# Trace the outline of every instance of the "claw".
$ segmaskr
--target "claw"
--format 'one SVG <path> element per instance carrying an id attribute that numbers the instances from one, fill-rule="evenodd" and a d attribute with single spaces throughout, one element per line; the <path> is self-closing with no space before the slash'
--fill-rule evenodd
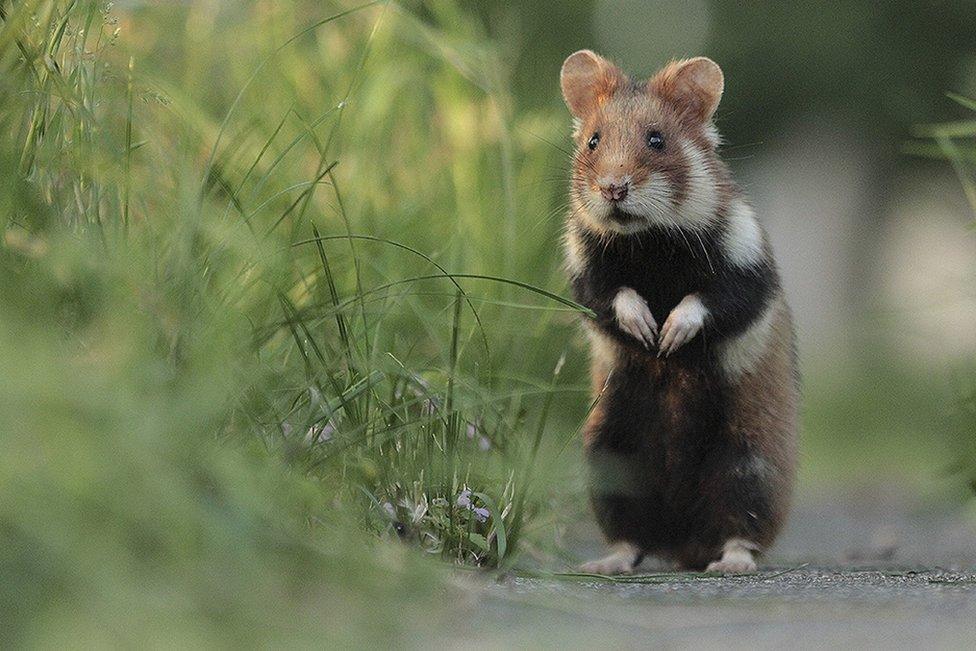
<path id="1" fill-rule="evenodd" d="M 645 300 L 634 290 L 624 286 L 618 292 L 613 301 L 613 309 L 615 318 L 621 330 L 637 340 L 649 351 L 655 343 L 658 329 L 655 321 Z"/>
<path id="2" fill-rule="evenodd" d="M 695 294 L 689 294 L 674 308 L 662 327 L 658 355 L 659 359 L 663 354 L 666 358 L 696 336 L 703 326 L 707 310 Z"/>

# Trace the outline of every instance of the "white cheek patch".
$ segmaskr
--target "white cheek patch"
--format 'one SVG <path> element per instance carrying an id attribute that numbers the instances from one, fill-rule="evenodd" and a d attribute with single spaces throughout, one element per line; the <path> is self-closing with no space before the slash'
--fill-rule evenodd
<path id="1" fill-rule="evenodd" d="M 752 266 L 761 261 L 763 254 L 764 239 L 762 231 L 751 207 L 741 200 L 736 200 L 730 207 L 722 243 L 731 263 L 740 267 L 747 267 Z"/>
<path id="2" fill-rule="evenodd" d="M 682 141 L 680 145 L 688 165 L 688 172 L 685 197 L 678 209 L 678 214 L 681 218 L 682 226 L 693 228 L 701 228 L 713 223 L 718 205 L 718 188 L 707 158 L 704 152 L 689 141 Z"/>
<path id="3" fill-rule="evenodd" d="M 614 229 L 608 219 L 610 208 L 598 193 L 588 189 L 583 191 L 582 196 L 579 200 L 574 202 L 572 209 L 574 215 L 579 217 L 587 226 L 591 230 L 601 235 L 605 235 L 609 231 Z"/>
<path id="4" fill-rule="evenodd" d="M 675 225 L 673 218 L 669 215 L 674 211 L 673 189 L 663 175 L 652 173 L 646 181 L 632 188 L 621 207 L 629 213 L 643 217 L 650 223 L 658 225 Z"/>
<path id="5" fill-rule="evenodd" d="M 778 310 L 778 300 L 769 304 L 762 314 L 743 332 L 719 345 L 719 358 L 723 371 L 729 379 L 734 381 L 751 372 L 757 367 L 767 349 L 774 323 Z"/>
<path id="6" fill-rule="evenodd" d="M 609 210 L 602 199 L 595 201 L 591 189 L 587 187 L 579 188 L 574 186 L 571 191 L 568 223 L 578 221 L 588 229 L 600 235 L 605 235 L 607 230 L 605 223 Z"/>

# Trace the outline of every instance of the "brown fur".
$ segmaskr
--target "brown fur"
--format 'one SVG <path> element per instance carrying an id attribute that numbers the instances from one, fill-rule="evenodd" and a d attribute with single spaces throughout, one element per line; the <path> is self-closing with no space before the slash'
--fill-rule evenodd
<path id="1" fill-rule="evenodd" d="M 772 544 L 786 520 L 792 496 L 797 452 L 795 436 L 798 414 L 799 388 L 795 368 L 795 356 L 792 318 L 788 306 L 780 298 L 775 305 L 776 313 L 765 351 L 752 371 L 744 374 L 732 387 L 728 435 L 738 440 L 743 447 L 757 451 L 757 456 L 771 465 L 769 491 L 772 501 L 769 521 L 751 541 L 757 545 L 757 551 L 763 552 Z M 717 550 L 712 541 L 693 541 L 673 556 L 683 567 L 700 568 L 716 558 Z M 719 502 L 728 488 L 724 483 L 714 482 L 702 486 L 703 494 L 708 501 Z"/>
<path id="2" fill-rule="evenodd" d="M 775 469 L 773 476 L 776 486 L 772 492 L 775 497 L 774 524 L 767 532 L 768 538 L 753 541 L 764 547 L 769 545 L 785 519 L 792 493 L 796 461 L 796 441 L 799 395 L 799 383 L 796 371 L 794 337 L 792 315 L 781 297 L 776 304 L 776 314 L 765 351 L 753 371 L 745 373 L 733 386 L 729 428 L 730 435 L 741 439 L 749 446 L 759 451 L 760 456 L 771 463 Z"/>
<path id="3" fill-rule="evenodd" d="M 577 124 L 567 247 L 576 298 L 598 314 L 590 323 L 592 392 L 597 401 L 584 430 L 584 447 L 593 475 L 591 496 L 598 521 L 610 542 L 630 542 L 642 551 L 672 559 L 685 567 L 701 569 L 719 557 L 726 542 L 739 539 L 759 551 L 771 544 L 786 517 L 795 470 L 795 437 L 798 397 L 793 328 L 765 233 L 741 211 L 742 194 L 716 152 L 718 138 L 711 121 L 725 86 L 719 66 L 704 57 L 671 63 L 645 83 L 633 82 L 609 61 L 585 50 L 568 58 L 561 79 L 563 94 Z M 622 285 L 637 291 L 660 326 L 687 295 L 702 296 L 712 320 L 673 355 L 661 357 L 621 330 L 614 316 L 613 297 Z M 620 222 L 599 194 L 600 183 L 619 183 L 630 183 L 629 201 L 618 207 L 630 221 Z M 648 133 L 664 133 L 664 148 L 649 147 Z M 594 134 L 600 135 L 596 148 L 587 147 Z"/>
<path id="4" fill-rule="evenodd" d="M 715 63 L 705 58 L 700 57 L 683 61 L 673 61 L 655 75 L 647 84 L 648 91 L 656 96 L 669 98 L 679 111 L 693 121 L 704 122 L 709 120 L 717 107 L 724 89 L 724 75 Z"/>
<path id="5" fill-rule="evenodd" d="M 627 174 L 633 187 L 639 187 L 653 175 L 665 177 L 671 192 L 669 200 L 678 213 L 689 199 L 690 175 L 696 165 L 704 167 L 715 186 L 712 195 L 726 201 L 737 195 L 738 191 L 725 167 L 715 154 L 716 141 L 709 120 L 722 94 L 723 81 L 721 72 L 715 64 L 703 58 L 674 62 L 646 83 L 635 83 L 609 61 L 591 52 L 583 51 L 568 58 L 561 75 L 563 95 L 577 122 L 577 149 L 572 180 L 576 198 L 598 193 L 600 180 Z M 662 151 L 650 151 L 646 144 L 646 135 L 653 130 L 667 133 L 668 143 Z M 600 136 L 600 145 L 591 151 L 586 143 L 597 132 Z M 583 212 L 583 206 L 574 198 L 574 212 Z M 589 227 L 601 228 L 599 224 L 590 223 Z"/>
<path id="6" fill-rule="evenodd" d="M 561 72 L 561 86 L 567 102 L 575 114 L 589 113 L 597 109 L 617 92 L 627 81 L 626 76 L 615 66 L 592 52 L 584 51 L 575 54 L 566 61 Z"/>
<path id="7" fill-rule="evenodd" d="M 604 404 L 601 398 L 607 386 L 609 375 L 616 362 L 617 345 L 594 328 L 589 331 L 592 351 L 590 363 L 591 387 L 591 394 L 594 404 L 583 430 L 583 438 L 584 446 L 588 446 L 593 436 L 595 436 L 604 417 Z"/>
<path id="8" fill-rule="evenodd" d="M 799 393 L 795 368 L 792 318 L 788 308 L 781 298 L 774 303 L 775 315 L 765 349 L 752 369 L 727 386 L 730 398 L 728 423 L 714 435 L 726 437 L 737 449 L 750 450 L 750 456 L 769 464 L 766 491 L 771 497 L 770 511 L 762 526 L 739 528 L 735 504 L 726 504 L 726 500 L 737 497 L 729 491 L 729 474 L 705 475 L 697 489 L 697 503 L 706 504 L 708 509 L 727 512 L 730 526 L 727 533 L 704 526 L 699 534 L 692 532 L 678 544 L 647 548 L 643 550 L 675 561 L 681 568 L 702 569 L 718 556 L 725 540 L 747 530 L 754 534 L 747 536 L 760 552 L 769 547 L 784 524 L 791 500 L 796 460 L 795 436 Z M 712 391 L 695 368 L 676 367 L 671 361 L 645 355 L 609 340 L 603 350 L 610 358 L 594 358 L 591 365 L 593 398 L 597 401 L 584 427 L 584 448 L 591 459 L 606 421 L 608 408 L 615 408 L 606 401 L 608 374 L 632 364 L 641 365 L 647 386 L 660 386 L 659 402 L 664 408 L 656 428 L 678 433 L 695 428 L 698 409 L 690 396 Z M 689 452 L 681 445 L 666 445 L 659 472 L 648 467 L 649 478 L 658 472 L 680 476 L 686 473 Z M 639 538 L 607 532 L 609 542 Z M 593 502 L 599 518 L 603 508 L 597 500 Z"/>

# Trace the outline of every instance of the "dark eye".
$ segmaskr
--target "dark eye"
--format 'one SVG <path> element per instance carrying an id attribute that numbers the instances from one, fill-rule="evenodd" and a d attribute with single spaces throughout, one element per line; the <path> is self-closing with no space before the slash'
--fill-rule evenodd
<path id="1" fill-rule="evenodd" d="M 600 134 L 597 132 L 595 132 L 588 141 L 587 145 L 590 150 L 594 150 L 599 143 L 600 139 Z"/>
<path id="2" fill-rule="evenodd" d="M 657 131 L 652 131 L 647 134 L 647 145 L 651 148 L 659 151 L 664 148 L 665 143 L 663 135 Z"/>

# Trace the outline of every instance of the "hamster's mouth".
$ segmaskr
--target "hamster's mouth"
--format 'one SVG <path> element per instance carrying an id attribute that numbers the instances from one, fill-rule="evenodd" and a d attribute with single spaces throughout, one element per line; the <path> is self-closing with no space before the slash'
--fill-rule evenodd
<path id="1" fill-rule="evenodd" d="M 638 216 L 624 211 L 618 207 L 614 206 L 607 217 L 612 221 L 618 224 L 629 224 L 641 219 Z"/>

